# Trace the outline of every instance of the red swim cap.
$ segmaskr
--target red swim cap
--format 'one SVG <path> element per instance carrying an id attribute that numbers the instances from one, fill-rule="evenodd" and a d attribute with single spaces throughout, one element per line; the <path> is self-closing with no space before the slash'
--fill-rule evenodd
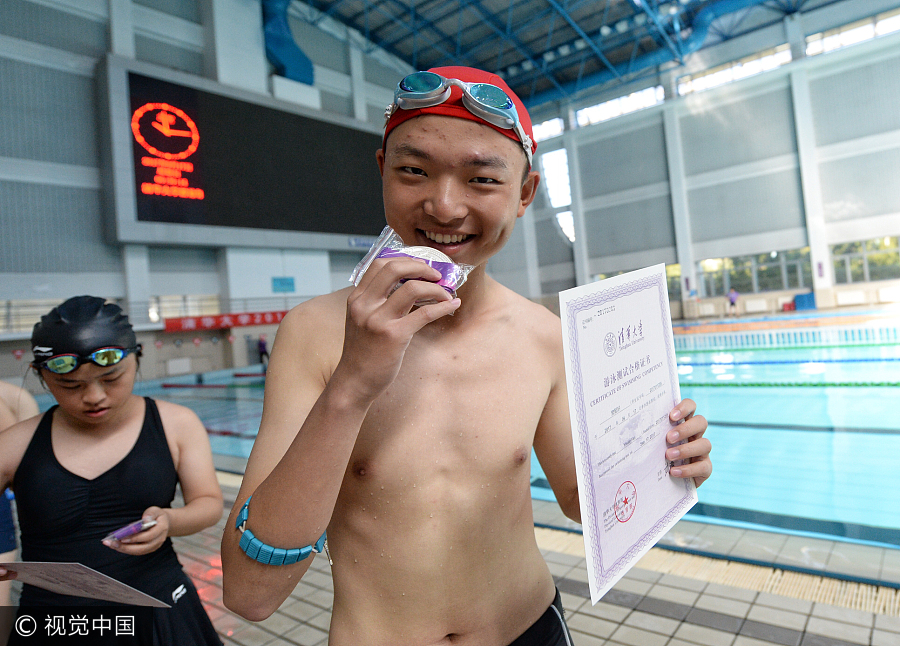
<path id="1" fill-rule="evenodd" d="M 504 129 L 489 123 L 468 110 L 462 102 L 463 93 L 460 88 L 453 86 L 449 98 L 443 103 L 434 106 L 409 110 L 403 109 L 396 109 L 386 124 L 383 139 L 383 150 L 388 136 L 393 129 L 405 121 L 424 114 L 434 114 L 471 120 L 488 126 L 519 144 L 523 145 L 515 131 L 511 129 Z M 427 70 L 445 77 L 469 83 L 487 83 L 501 88 L 514 103 L 521 125 L 525 132 L 532 140 L 531 151 L 533 155 L 538 145 L 534 139 L 531 120 L 527 110 L 520 99 L 498 75 L 473 68 L 460 66 L 450 66 L 448 67 L 438 67 Z"/>

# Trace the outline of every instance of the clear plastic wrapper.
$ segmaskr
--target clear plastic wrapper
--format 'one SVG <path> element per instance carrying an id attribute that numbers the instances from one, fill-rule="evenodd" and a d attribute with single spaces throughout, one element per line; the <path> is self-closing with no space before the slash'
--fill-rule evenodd
<path id="1" fill-rule="evenodd" d="M 350 280 L 354 285 L 358 285 L 363 275 L 376 258 L 408 257 L 422 261 L 439 271 L 443 277 L 436 283 L 443 287 L 452 297 L 456 298 L 456 291 L 465 281 L 473 266 L 454 262 L 445 254 L 430 247 L 406 245 L 390 226 L 386 226 L 373 245 L 351 274 Z M 425 304 L 425 302 L 420 302 L 416 304 Z"/>

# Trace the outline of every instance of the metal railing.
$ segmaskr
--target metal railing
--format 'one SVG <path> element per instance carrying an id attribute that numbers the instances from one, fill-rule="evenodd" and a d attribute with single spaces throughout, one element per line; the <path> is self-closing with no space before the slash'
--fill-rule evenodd
<path id="1" fill-rule="evenodd" d="M 124 309 L 133 325 L 143 327 L 162 326 L 163 320 L 169 318 L 253 312 L 265 312 L 286 311 L 313 297 L 293 295 L 223 300 L 215 295 L 173 295 L 153 297 L 149 302 L 130 301 L 110 299 Z M 65 299 L 41 300 L 14 300 L 0 301 L 0 335 L 29 335 L 40 318 Z"/>

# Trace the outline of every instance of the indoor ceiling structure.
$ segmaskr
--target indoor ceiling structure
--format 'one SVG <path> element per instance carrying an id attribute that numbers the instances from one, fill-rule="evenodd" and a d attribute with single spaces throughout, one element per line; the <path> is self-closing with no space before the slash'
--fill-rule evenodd
<path id="1" fill-rule="evenodd" d="M 689 54 L 703 47 L 782 21 L 786 15 L 841 0 L 292 0 L 304 4 L 362 34 L 373 47 L 379 47 L 418 69 L 447 65 L 468 65 L 499 73 L 531 108 L 553 101 L 568 101 L 585 89 L 628 82 L 656 73 L 660 65 L 684 63 Z"/>

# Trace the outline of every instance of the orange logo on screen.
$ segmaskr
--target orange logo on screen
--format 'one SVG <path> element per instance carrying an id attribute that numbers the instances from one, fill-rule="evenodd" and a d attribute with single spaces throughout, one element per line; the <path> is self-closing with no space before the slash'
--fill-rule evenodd
<path id="1" fill-rule="evenodd" d="M 155 169 L 152 182 L 141 182 L 140 192 L 147 195 L 188 199 L 203 200 L 205 196 L 203 189 L 191 185 L 188 175 L 194 172 L 194 166 L 192 162 L 182 161 L 196 152 L 199 144 L 199 132 L 195 123 L 183 110 L 165 103 L 147 103 L 136 110 L 132 116 L 131 127 L 136 141 L 154 157 L 141 157 L 141 166 Z"/>
<path id="2" fill-rule="evenodd" d="M 131 125 L 132 131 L 137 142 L 152 155 L 169 160 L 179 160 L 187 158 L 197 150 L 199 143 L 199 132 L 195 123 L 183 110 L 165 103 L 147 103 L 136 110 L 132 116 Z"/>

